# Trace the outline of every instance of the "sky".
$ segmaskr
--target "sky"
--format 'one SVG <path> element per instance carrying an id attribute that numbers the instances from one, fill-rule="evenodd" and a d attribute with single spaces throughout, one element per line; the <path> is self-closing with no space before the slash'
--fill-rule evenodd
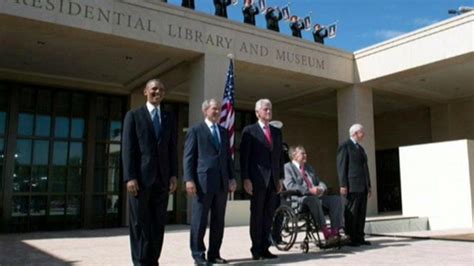
<path id="1" fill-rule="evenodd" d="M 304 17 L 311 13 L 312 23 L 318 23 L 322 25 L 328 25 L 338 21 L 336 38 L 325 40 L 325 45 L 351 52 L 362 49 L 398 36 L 430 25 L 452 17 L 448 12 L 449 9 L 457 9 L 461 6 L 474 6 L 474 0 L 290 0 L 291 14 Z M 243 21 L 242 6 L 243 0 L 239 0 L 237 5 L 228 7 L 229 19 L 236 21 Z M 195 0 L 196 10 L 209 14 L 214 14 L 213 0 Z M 267 0 L 267 6 L 278 6 L 282 7 L 288 4 L 288 0 Z M 280 25 L 281 34 L 291 35 L 288 23 L 281 20 Z M 260 15 L 256 17 L 258 28 L 266 28 L 265 16 Z M 310 31 L 302 33 L 304 39 L 312 41 L 313 39 Z M 181 5 L 181 0 L 168 0 L 169 4 Z"/>

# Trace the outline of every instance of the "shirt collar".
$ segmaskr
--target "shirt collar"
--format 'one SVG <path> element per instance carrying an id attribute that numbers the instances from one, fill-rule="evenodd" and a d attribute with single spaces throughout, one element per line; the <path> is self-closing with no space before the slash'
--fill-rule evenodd
<path id="1" fill-rule="evenodd" d="M 350 138 L 353 143 L 357 145 L 358 144 L 356 140 L 354 140 L 351 136 Z"/>
<path id="2" fill-rule="evenodd" d="M 263 130 L 265 125 L 262 121 L 258 120 L 258 123 L 261 129 Z M 269 127 L 269 124 L 268 125 Z"/>
<path id="3" fill-rule="evenodd" d="M 292 163 L 298 168 L 296 169 L 300 169 L 300 165 L 297 161 L 293 160 L 292 159 Z"/>
<path id="4" fill-rule="evenodd" d="M 213 128 L 211 128 L 213 124 L 209 119 L 205 118 L 204 122 L 205 122 L 208 127 L 212 129 Z"/>
<path id="5" fill-rule="evenodd" d="M 157 108 L 158 109 L 158 113 L 160 113 L 160 105 L 156 106 L 147 101 L 146 104 L 147 110 L 149 111 L 150 115 L 155 108 Z"/>

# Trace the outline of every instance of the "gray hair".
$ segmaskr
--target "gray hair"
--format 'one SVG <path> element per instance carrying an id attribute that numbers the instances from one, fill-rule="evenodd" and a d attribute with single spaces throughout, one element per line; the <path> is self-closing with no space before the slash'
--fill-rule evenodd
<path id="1" fill-rule="evenodd" d="M 349 134 L 351 137 L 356 133 L 362 130 L 363 130 L 363 126 L 360 124 L 354 124 L 350 127 L 349 132 Z"/>
<path id="2" fill-rule="evenodd" d="M 205 112 L 210 106 L 212 102 L 216 103 L 216 104 L 220 105 L 220 102 L 214 98 L 209 99 L 205 100 L 202 104 L 202 111 Z"/>
<path id="3" fill-rule="evenodd" d="M 272 104 L 270 100 L 268 99 L 260 99 L 256 102 L 255 107 L 255 111 L 257 111 L 261 109 L 263 105 L 267 105 L 267 104 L 271 106 L 272 106 Z"/>
<path id="4" fill-rule="evenodd" d="M 288 155 L 292 161 L 294 158 L 294 156 L 297 151 L 305 151 L 305 148 L 301 145 L 297 145 L 295 146 L 290 146 L 289 150 L 288 151 Z"/>

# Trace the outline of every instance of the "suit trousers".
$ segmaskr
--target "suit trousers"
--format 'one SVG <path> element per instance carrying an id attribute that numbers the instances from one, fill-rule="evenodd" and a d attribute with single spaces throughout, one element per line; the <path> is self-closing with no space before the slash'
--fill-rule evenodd
<path id="1" fill-rule="evenodd" d="M 161 253 L 164 235 L 164 228 L 166 223 L 167 209 L 169 193 L 168 188 L 164 189 L 156 183 L 148 187 L 141 187 L 136 198 L 128 194 L 129 211 L 130 213 L 129 218 L 130 240 L 133 265 L 158 265 L 158 260 Z"/>
<path id="2" fill-rule="evenodd" d="M 209 211 L 211 212 L 210 219 L 209 242 L 209 249 L 207 255 L 207 259 L 220 258 L 220 248 L 222 243 L 225 221 L 225 212 L 228 192 L 223 190 L 219 192 L 203 194 L 193 197 L 192 202 L 192 216 L 191 221 L 190 244 L 193 258 L 204 257 L 204 253 L 206 249 L 204 242 L 204 238 L 208 221 Z"/>
<path id="3" fill-rule="evenodd" d="M 274 183 L 271 179 L 266 188 L 258 189 L 254 188 L 250 203 L 251 214 L 250 215 L 250 233 L 252 244 L 251 251 L 253 255 L 262 255 L 262 253 L 267 251 L 271 244 L 270 237 L 271 227 L 274 213 L 276 208 L 278 197 Z"/>
<path id="4" fill-rule="evenodd" d="M 346 197 L 346 203 L 344 215 L 345 217 L 345 229 L 347 234 L 353 242 L 360 242 L 364 240 L 364 232 L 366 216 L 367 204 L 367 195 L 366 191 L 361 193 L 348 193 Z"/>

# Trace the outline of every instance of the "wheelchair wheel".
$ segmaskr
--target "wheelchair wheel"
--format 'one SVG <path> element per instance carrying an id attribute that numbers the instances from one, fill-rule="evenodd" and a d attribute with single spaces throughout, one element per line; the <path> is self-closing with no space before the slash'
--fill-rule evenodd
<path id="1" fill-rule="evenodd" d="M 296 219 L 294 211 L 288 206 L 283 205 L 276 209 L 274 216 L 271 233 L 275 247 L 279 250 L 284 251 L 288 251 L 294 244 L 296 240 L 298 231 L 297 219 Z"/>
<path id="2" fill-rule="evenodd" d="M 301 250 L 305 253 L 308 253 L 309 249 L 309 242 L 308 238 L 305 238 L 303 242 L 300 245 Z"/>

